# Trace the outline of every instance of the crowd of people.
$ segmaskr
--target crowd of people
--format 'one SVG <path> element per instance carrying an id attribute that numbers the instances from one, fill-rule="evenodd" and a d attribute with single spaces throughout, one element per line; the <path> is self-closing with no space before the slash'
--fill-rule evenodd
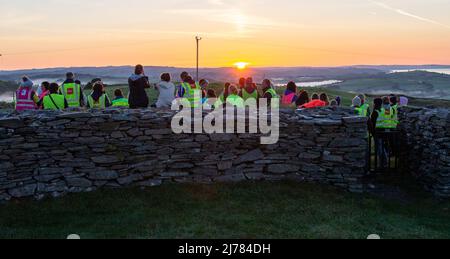
<path id="1" fill-rule="evenodd" d="M 338 96 L 331 101 L 326 93 L 319 94 L 315 93 L 310 96 L 307 91 L 299 89 L 295 82 L 289 82 L 283 95 L 279 96 L 272 83 L 269 79 L 264 79 L 258 88 L 252 77 L 239 79 L 237 84 L 225 83 L 223 91 L 219 94 L 209 87 L 210 83 L 205 78 L 196 82 L 188 72 L 181 73 L 179 87 L 175 86 L 169 73 L 162 73 L 159 83 L 153 86 L 160 93 L 157 102 L 151 106 L 146 90 L 152 87 L 142 65 L 136 65 L 134 73 L 128 78 L 129 94 L 126 98 L 121 89 L 114 90 L 114 99 L 110 99 L 105 90 L 105 86 L 101 79 L 95 79 L 91 81 L 92 90 L 90 94 L 86 95 L 80 81 L 75 79 L 74 73 L 70 72 L 66 74 L 66 79 L 60 86 L 55 82 L 43 82 L 36 90 L 31 79 L 26 76 L 22 78 L 20 85 L 16 92 L 16 110 L 20 111 L 41 109 L 46 110 L 59 110 L 84 107 L 92 109 L 104 109 L 108 107 L 121 107 L 134 109 L 151 107 L 162 108 L 170 108 L 174 100 L 181 98 L 187 100 L 192 108 L 202 105 L 209 105 L 211 108 L 226 104 L 230 104 L 237 107 L 244 107 L 247 100 L 253 98 L 258 103 L 260 99 L 278 99 L 284 107 L 291 107 L 299 109 L 308 109 L 320 107 L 338 107 L 342 105 L 342 98 Z M 356 115 L 369 118 L 369 131 L 374 137 L 377 153 L 381 166 L 385 166 L 388 156 L 388 147 L 393 145 L 393 141 L 385 138 L 383 133 L 397 128 L 399 123 L 398 118 L 398 107 L 407 105 L 409 100 L 405 97 L 398 97 L 394 95 L 374 99 L 372 108 L 365 95 L 361 94 L 352 99 L 352 107 Z"/>

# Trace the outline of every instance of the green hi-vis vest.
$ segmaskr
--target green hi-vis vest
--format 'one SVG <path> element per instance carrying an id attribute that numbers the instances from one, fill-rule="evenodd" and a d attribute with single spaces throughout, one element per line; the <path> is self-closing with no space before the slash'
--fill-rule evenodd
<path id="1" fill-rule="evenodd" d="M 202 91 L 200 86 L 198 82 L 196 82 L 195 85 L 196 85 L 196 89 L 193 89 L 189 83 L 182 83 L 182 86 L 185 92 L 183 98 L 189 102 L 191 106 L 191 108 L 196 108 L 202 105 Z"/>
<path id="2" fill-rule="evenodd" d="M 280 98 L 279 96 L 273 88 L 269 88 L 265 93 L 265 94 L 270 93 L 272 97 L 271 103 L 272 101 L 272 107 L 279 107 L 280 105 Z M 274 104 L 273 102 L 274 100 L 272 99 L 277 99 L 278 101 L 278 102 Z"/>
<path id="3" fill-rule="evenodd" d="M 245 101 L 252 98 L 256 100 L 258 99 L 258 92 L 256 89 L 253 93 L 249 94 L 244 87 L 242 90 L 242 97 Z"/>
<path id="4" fill-rule="evenodd" d="M 87 99 L 88 99 L 88 103 L 90 108 L 93 109 L 105 109 L 106 107 L 106 96 L 104 93 L 99 99 L 96 103 L 91 95 L 89 95 Z"/>
<path id="5" fill-rule="evenodd" d="M 228 103 L 239 108 L 243 108 L 245 107 L 244 103 L 244 99 L 237 95 L 229 95 L 227 99 L 227 103 Z"/>
<path id="6" fill-rule="evenodd" d="M 67 101 L 70 108 L 74 108 L 79 107 L 81 106 L 80 101 L 81 87 L 79 84 L 71 83 L 67 83 L 62 85 L 61 84 L 60 91 L 64 96 Z"/>
<path id="7" fill-rule="evenodd" d="M 393 113 L 392 116 L 393 123 L 397 126 L 400 122 L 399 123 L 398 111 L 398 107 L 399 109 L 398 105 L 396 105 L 392 106 Z"/>
<path id="8" fill-rule="evenodd" d="M 359 114 L 360 116 L 367 117 L 369 116 L 369 111 L 370 107 L 369 104 L 363 104 L 360 108 L 361 110 Z"/>
<path id="9" fill-rule="evenodd" d="M 57 94 L 51 94 L 44 97 L 43 100 L 44 109 L 47 110 L 61 110 L 65 108 L 65 99 L 63 95 Z M 51 99 L 50 97 L 51 95 Z M 52 100 L 53 98 L 53 102 Z"/>
<path id="10" fill-rule="evenodd" d="M 120 99 L 116 99 L 112 101 L 112 106 L 115 107 L 121 107 L 128 108 L 129 106 L 129 104 L 128 99 L 124 98 L 118 98 Z"/>
<path id="11" fill-rule="evenodd" d="M 375 112 L 378 112 L 378 117 L 376 125 L 376 128 L 381 129 L 393 129 L 397 128 L 397 123 L 395 123 L 392 116 L 393 112 L 393 110 L 392 108 L 388 109 L 382 108 L 380 112 L 377 111 Z"/>

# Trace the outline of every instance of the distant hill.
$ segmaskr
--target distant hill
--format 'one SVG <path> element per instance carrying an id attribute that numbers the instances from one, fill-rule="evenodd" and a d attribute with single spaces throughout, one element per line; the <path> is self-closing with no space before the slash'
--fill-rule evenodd
<path id="1" fill-rule="evenodd" d="M 372 95 L 397 94 L 401 94 L 419 98 L 429 98 L 450 100 L 450 75 L 420 71 L 411 71 L 413 72 L 391 73 L 375 75 L 369 77 L 356 79 L 348 79 L 341 83 L 331 86 L 339 90 L 357 93 L 364 93 Z"/>
<path id="2" fill-rule="evenodd" d="M 297 80 L 308 81 L 347 78 L 358 78 L 384 72 L 380 70 L 369 68 L 341 67 L 320 68 L 308 67 L 296 67 L 280 68 L 274 67 L 272 68 L 254 68 L 241 72 L 231 68 L 201 68 L 200 73 L 200 77 L 216 82 L 237 81 L 238 77 L 252 75 L 256 81 L 261 81 L 265 78 L 282 78 L 286 80 Z M 126 83 L 128 78 L 135 69 L 130 66 L 119 66 L 117 67 L 93 67 L 59 68 L 37 69 L 10 71 L 0 71 L 0 80 L 15 81 L 24 75 L 28 75 L 34 80 L 38 82 L 46 80 L 60 81 L 63 79 L 66 72 L 71 71 L 77 74 L 78 78 L 85 83 L 94 78 L 101 77 L 106 83 L 113 84 L 117 84 Z M 145 68 L 146 74 L 153 81 L 158 81 L 161 73 L 168 72 L 172 74 L 174 80 L 178 80 L 181 72 L 186 71 L 195 76 L 195 70 L 190 68 L 162 67 L 150 66 Z"/>

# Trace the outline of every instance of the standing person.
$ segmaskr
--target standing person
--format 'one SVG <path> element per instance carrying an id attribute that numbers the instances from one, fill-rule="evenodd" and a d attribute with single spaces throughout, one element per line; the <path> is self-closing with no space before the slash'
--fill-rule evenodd
<path id="1" fill-rule="evenodd" d="M 102 82 L 98 82 L 94 84 L 92 94 L 87 97 L 88 103 L 88 108 L 93 109 L 104 109 L 111 106 L 111 103 L 107 95 L 104 90 L 104 86 Z"/>
<path id="2" fill-rule="evenodd" d="M 33 89 L 33 83 L 28 77 L 24 76 L 21 82 L 19 87 L 16 91 L 15 96 L 16 103 L 15 104 L 15 110 L 18 111 L 34 110 L 38 109 L 36 104 L 39 100 L 39 99 L 36 93 Z"/>
<path id="3" fill-rule="evenodd" d="M 114 95 L 115 97 L 111 104 L 112 104 L 113 107 L 129 108 L 129 103 L 127 98 L 125 98 L 123 93 L 121 89 L 117 89 L 114 91 Z"/>
<path id="4" fill-rule="evenodd" d="M 352 108 L 353 108 L 356 115 L 361 116 L 365 116 L 364 114 L 364 110 L 362 109 L 361 104 L 362 103 L 360 97 L 356 96 L 357 97 L 353 98 L 352 103 Z"/>
<path id="5" fill-rule="evenodd" d="M 44 110 L 61 110 L 65 109 L 69 107 L 68 103 L 64 96 L 64 95 L 58 93 L 59 87 L 60 86 L 56 83 L 52 83 L 49 87 L 49 94 L 42 98 L 42 106 Z"/>
<path id="6" fill-rule="evenodd" d="M 38 98 L 39 100 L 38 105 L 39 109 L 41 109 L 43 108 L 42 105 L 44 97 L 48 95 L 50 92 L 50 83 L 46 81 L 44 83 L 43 81 L 38 89 L 38 91 L 40 91 L 41 92 L 36 94 L 38 94 Z"/>
<path id="7" fill-rule="evenodd" d="M 342 103 L 342 98 L 339 96 L 338 95 L 335 99 L 336 103 L 337 101 L 337 106 L 340 107 Z"/>
<path id="8" fill-rule="evenodd" d="M 371 115 L 369 123 L 369 130 L 373 136 L 375 141 L 376 151 L 379 163 L 381 168 L 386 168 L 388 163 L 388 152 L 386 146 L 387 140 L 384 134 L 383 134 L 388 127 L 387 121 L 389 120 L 390 116 L 386 116 L 385 109 L 383 106 L 383 99 L 377 97 L 374 101 L 374 110 Z"/>
<path id="9" fill-rule="evenodd" d="M 298 98 L 297 93 L 297 87 L 295 83 L 295 82 L 292 81 L 287 84 L 287 88 L 283 96 L 282 100 L 282 104 L 285 105 L 290 105 L 295 104 Z"/>
<path id="10" fill-rule="evenodd" d="M 361 108 L 363 111 L 363 116 L 366 117 L 370 116 L 371 112 L 370 108 L 370 104 L 368 103 L 366 95 L 362 94 L 358 95 L 361 101 Z"/>
<path id="11" fill-rule="evenodd" d="M 390 98 L 390 102 L 392 110 L 392 115 L 393 123 L 396 124 L 397 127 L 399 123 L 398 110 L 399 106 L 398 104 L 398 100 L 397 96 L 393 95 L 391 95 Z"/>
<path id="12" fill-rule="evenodd" d="M 184 91 L 187 87 L 186 79 L 190 76 L 188 72 L 185 71 L 181 73 L 180 76 L 181 81 L 180 82 L 180 86 L 178 88 L 177 92 L 177 96 L 178 98 L 182 98 L 183 97 L 185 93 Z"/>
<path id="13" fill-rule="evenodd" d="M 225 103 L 230 93 L 230 91 L 231 83 L 227 82 L 226 82 L 224 86 L 224 90 L 223 91 L 219 97 L 215 105 L 217 107 Z"/>
<path id="14" fill-rule="evenodd" d="M 202 96 L 202 103 L 205 103 L 207 100 L 207 91 L 210 83 L 209 82 L 207 79 L 201 79 L 199 82 L 200 88 L 201 86 Z"/>
<path id="15" fill-rule="evenodd" d="M 69 71 L 66 75 L 66 79 L 59 89 L 59 93 L 63 95 L 66 99 L 68 103 L 70 108 L 76 108 L 83 107 L 84 105 L 84 95 L 80 84 L 79 84 L 75 81 L 75 77 L 74 73 L 70 72 Z"/>
<path id="16" fill-rule="evenodd" d="M 240 95 L 243 99 L 245 101 L 249 99 L 254 99 L 258 101 L 259 97 L 259 94 L 257 88 L 254 83 L 252 77 L 248 77 L 250 78 L 244 79 L 246 81 L 244 82 L 245 86 L 241 89 Z M 241 84 L 241 80 L 242 80 L 241 78 L 240 82 Z"/>
<path id="17" fill-rule="evenodd" d="M 149 77 L 145 76 L 144 67 L 141 65 L 136 65 L 134 73 L 130 76 L 128 81 L 129 87 L 129 105 L 131 109 L 147 108 L 149 105 L 149 99 L 145 90 L 150 88 Z"/>
<path id="18" fill-rule="evenodd" d="M 194 82 L 196 81 L 190 76 L 187 76 L 184 83 L 182 83 L 182 91 L 179 91 L 179 97 L 182 98 L 186 99 L 190 104 L 191 108 L 195 108 L 202 104 L 202 90 L 198 82 Z"/>
<path id="19" fill-rule="evenodd" d="M 239 79 L 238 87 L 238 91 L 241 93 L 244 88 L 245 88 L 247 84 L 246 83 L 247 79 L 243 77 Z"/>
<path id="20" fill-rule="evenodd" d="M 169 73 L 162 73 L 160 79 L 161 77 L 161 82 L 159 82 L 156 86 L 156 90 L 160 91 L 159 92 L 159 96 L 156 105 L 157 108 L 170 108 L 175 98 L 175 86 L 171 81 L 171 77 Z"/>

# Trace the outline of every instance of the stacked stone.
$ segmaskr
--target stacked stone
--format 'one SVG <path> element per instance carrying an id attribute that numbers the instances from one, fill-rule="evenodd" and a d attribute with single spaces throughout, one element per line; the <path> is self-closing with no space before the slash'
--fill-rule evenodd
<path id="1" fill-rule="evenodd" d="M 260 145 L 261 134 L 174 134 L 170 125 L 175 112 L 155 110 L 121 110 L 113 109 L 104 111 L 55 112 L 41 111 L 19 114 L 11 113 L 0 116 L 0 200 L 8 200 L 12 198 L 58 196 L 68 193 L 87 192 L 104 187 L 117 188 L 127 186 L 151 187 L 167 183 L 203 183 L 293 179 L 299 181 L 311 181 L 329 183 L 356 192 L 362 192 L 361 178 L 365 174 L 367 141 L 366 118 L 352 116 L 349 110 L 340 110 L 323 109 L 303 111 L 282 111 L 280 115 L 281 132 L 280 141 L 273 145 Z"/>
<path id="2" fill-rule="evenodd" d="M 401 128 L 403 133 L 405 146 L 403 154 L 404 163 L 409 171 L 424 185 L 427 190 L 440 197 L 450 197 L 450 127 L 450 111 L 447 109 L 435 109 L 407 107 L 409 108 L 402 108 L 399 114 L 401 122 Z"/>

